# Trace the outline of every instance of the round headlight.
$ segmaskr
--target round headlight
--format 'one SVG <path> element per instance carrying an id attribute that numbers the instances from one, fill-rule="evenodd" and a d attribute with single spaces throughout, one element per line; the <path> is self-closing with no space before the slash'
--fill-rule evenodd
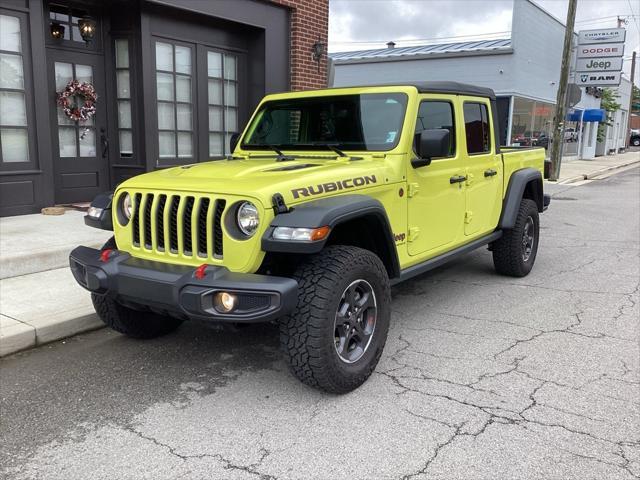
<path id="1" fill-rule="evenodd" d="M 128 220 L 130 219 L 132 215 L 132 211 L 133 207 L 131 197 L 128 193 L 125 193 L 125 194 L 122 200 L 122 212 L 125 218 Z"/>
<path id="2" fill-rule="evenodd" d="M 237 223 L 238 227 L 242 233 L 248 236 L 253 236 L 259 225 L 259 216 L 257 207 L 252 202 L 244 202 L 238 207 L 237 214 Z"/>

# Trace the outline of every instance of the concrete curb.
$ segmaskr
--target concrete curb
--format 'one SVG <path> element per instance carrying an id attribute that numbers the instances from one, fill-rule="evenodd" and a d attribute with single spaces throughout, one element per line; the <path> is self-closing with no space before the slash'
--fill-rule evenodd
<path id="1" fill-rule="evenodd" d="M 582 174 L 560 181 L 556 182 L 556 184 L 561 185 L 565 185 L 582 181 L 594 178 L 610 171 L 619 169 L 639 163 L 640 163 L 640 158 L 635 160 L 630 161 L 620 164 L 602 168 L 586 174 Z"/>
<path id="2" fill-rule="evenodd" d="M 63 268 L 0 280 L 0 287 L 3 294 L 0 300 L 0 357 L 84 332 L 105 326 L 94 311 L 89 293 L 75 283 L 69 268 Z M 39 289 L 38 302 L 33 302 L 32 292 Z"/>
<path id="3" fill-rule="evenodd" d="M 0 261 L 0 279 L 4 279 L 67 267 L 69 263 L 69 254 L 74 247 L 63 247 L 55 249 L 36 251 L 30 251 L 26 253 L 10 255 L 4 255 Z M 85 246 L 100 249 L 104 242 L 101 241 L 93 243 L 89 243 Z"/>

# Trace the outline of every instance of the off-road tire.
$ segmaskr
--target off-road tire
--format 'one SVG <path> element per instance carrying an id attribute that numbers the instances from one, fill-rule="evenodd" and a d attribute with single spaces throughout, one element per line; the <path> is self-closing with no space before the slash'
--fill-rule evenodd
<path id="1" fill-rule="evenodd" d="M 527 199 L 522 199 L 514 227 L 511 229 L 504 230 L 501 238 L 493 243 L 492 248 L 494 265 L 497 272 L 503 275 L 515 277 L 523 277 L 529 274 L 535 261 L 539 242 L 539 216 L 537 206 L 533 200 Z M 531 252 L 526 261 L 523 257 L 524 248 L 523 243 L 524 231 L 529 218 L 533 221 L 533 228 L 534 240 Z"/>
<path id="2" fill-rule="evenodd" d="M 295 311 L 280 320 L 280 337 L 281 347 L 292 372 L 299 380 L 308 385 L 332 393 L 342 394 L 352 391 L 364 383 L 374 370 L 381 356 L 387 336 L 390 319 L 390 285 L 386 269 L 379 258 L 370 251 L 355 247 L 338 245 L 328 247 L 320 253 L 312 256 L 298 267 L 293 277 L 299 282 L 299 298 Z M 376 310 L 375 328 L 370 341 L 361 358 L 352 363 L 345 363 L 337 353 L 335 334 L 336 313 L 343 293 L 347 287 L 357 280 L 365 280 L 372 287 L 377 305 Z"/>
<path id="3" fill-rule="evenodd" d="M 114 330 L 133 338 L 142 339 L 148 339 L 158 337 L 169 333 L 181 326 L 182 320 L 172 317 L 156 314 L 152 312 L 135 310 L 124 306 L 110 298 L 92 293 L 91 296 L 94 307 L 98 315 L 105 324 Z"/>

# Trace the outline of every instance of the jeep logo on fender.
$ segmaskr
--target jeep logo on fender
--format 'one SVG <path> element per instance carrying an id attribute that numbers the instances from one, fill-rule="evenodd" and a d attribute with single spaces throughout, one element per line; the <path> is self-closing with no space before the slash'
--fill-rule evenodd
<path id="1" fill-rule="evenodd" d="M 340 181 L 323 183 L 318 185 L 292 189 L 291 191 L 294 199 L 298 199 L 302 196 L 307 197 L 311 195 L 318 195 L 324 193 L 328 193 L 362 186 L 378 182 L 374 174 L 370 176 L 357 177 Z"/>

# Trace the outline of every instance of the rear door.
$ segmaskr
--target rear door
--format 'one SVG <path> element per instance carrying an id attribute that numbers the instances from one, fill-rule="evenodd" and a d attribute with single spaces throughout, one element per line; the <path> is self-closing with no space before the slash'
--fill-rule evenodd
<path id="1" fill-rule="evenodd" d="M 466 194 L 464 220 L 464 232 L 466 236 L 471 236 L 483 234 L 493 230 L 497 224 L 501 210 L 502 196 L 503 173 L 501 155 L 496 153 L 495 137 L 493 133 L 493 126 L 490 100 L 485 98 L 465 97 L 462 108 L 465 134 L 465 158 Z"/>

